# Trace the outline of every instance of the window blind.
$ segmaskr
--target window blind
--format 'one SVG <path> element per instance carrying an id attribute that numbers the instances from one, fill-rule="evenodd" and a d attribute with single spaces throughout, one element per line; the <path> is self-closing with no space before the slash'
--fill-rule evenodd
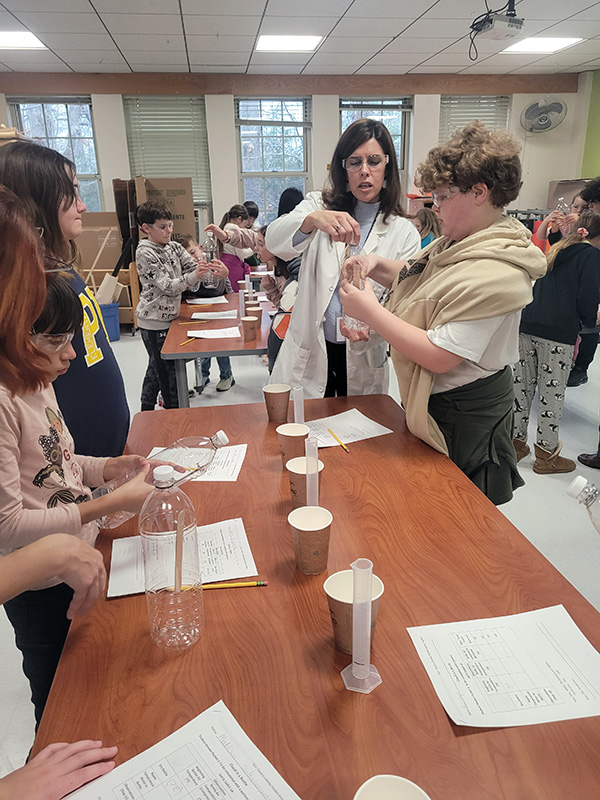
<path id="1" fill-rule="evenodd" d="M 509 97 L 500 95 L 484 96 L 469 95 L 465 96 L 441 96 L 441 104 L 439 142 L 443 143 L 452 136 L 457 129 L 461 129 L 474 120 L 479 120 L 491 129 L 504 129 L 508 127 L 509 113 Z"/>
<path id="2" fill-rule="evenodd" d="M 135 96 L 123 98 L 126 130 L 132 175 L 137 176 L 170 178 L 191 177 L 193 187 L 194 203 L 199 204 L 212 203 L 207 130 L 204 97 Z"/>

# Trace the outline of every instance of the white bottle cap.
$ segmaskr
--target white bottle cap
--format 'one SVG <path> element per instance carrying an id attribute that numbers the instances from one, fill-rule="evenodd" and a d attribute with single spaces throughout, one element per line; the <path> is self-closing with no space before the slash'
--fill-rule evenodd
<path id="1" fill-rule="evenodd" d="M 222 446 L 228 445 L 229 441 L 228 437 L 223 430 L 219 430 L 215 435 L 215 437 L 219 442 Z"/>
<path id="2" fill-rule="evenodd" d="M 169 486 L 175 479 L 175 471 L 173 467 L 169 465 L 161 465 L 154 468 L 153 475 L 154 482 L 156 486 Z"/>
<path id="3" fill-rule="evenodd" d="M 575 477 L 567 489 L 567 493 L 570 497 L 577 498 L 581 491 L 586 487 L 588 483 L 587 479 L 584 476 L 580 475 Z"/>

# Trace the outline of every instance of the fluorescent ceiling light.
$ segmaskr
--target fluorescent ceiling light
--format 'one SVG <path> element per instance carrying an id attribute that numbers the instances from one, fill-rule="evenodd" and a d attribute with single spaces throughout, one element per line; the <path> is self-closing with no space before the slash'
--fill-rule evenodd
<path id="1" fill-rule="evenodd" d="M 46 49 L 46 47 L 33 33 L 25 31 L 4 31 L 0 33 L 0 49 L 37 49 L 41 48 Z"/>
<path id="2" fill-rule="evenodd" d="M 549 53 L 553 53 L 562 50 L 584 40 L 581 38 L 555 38 L 533 37 L 518 42 L 501 51 L 504 53 L 524 53 L 528 54 Z"/>
<path id="3" fill-rule="evenodd" d="M 313 52 L 324 38 L 320 36 L 298 35 L 261 35 L 256 46 L 256 51 L 287 52 Z"/>

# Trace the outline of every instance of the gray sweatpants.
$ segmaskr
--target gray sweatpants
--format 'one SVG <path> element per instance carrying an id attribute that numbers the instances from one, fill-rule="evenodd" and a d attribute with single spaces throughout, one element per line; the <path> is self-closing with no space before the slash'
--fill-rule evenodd
<path id="1" fill-rule="evenodd" d="M 566 384 L 572 364 L 574 346 L 527 334 L 519 333 L 519 361 L 514 367 L 515 419 L 514 438 L 526 441 L 531 406 L 537 386 L 539 395 L 538 420 L 536 443 L 546 451 L 553 452 L 557 449 L 559 439 L 558 430 L 563 408 Z"/>

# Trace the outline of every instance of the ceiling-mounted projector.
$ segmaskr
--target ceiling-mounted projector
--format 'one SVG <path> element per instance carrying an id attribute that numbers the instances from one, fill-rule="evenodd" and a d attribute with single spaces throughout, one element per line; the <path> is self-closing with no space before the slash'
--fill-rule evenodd
<path id="1" fill-rule="evenodd" d="M 524 19 L 508 15 L 491 13 L 478 23 L 476 33 L 478 37 L 500 40 L 517 37 L 523 30 Z"/>

